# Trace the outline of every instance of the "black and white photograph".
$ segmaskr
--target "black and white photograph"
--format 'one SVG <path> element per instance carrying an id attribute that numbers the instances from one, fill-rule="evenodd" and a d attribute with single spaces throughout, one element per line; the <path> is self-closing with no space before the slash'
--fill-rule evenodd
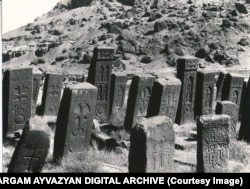
<path id="1" fill-rule="evenodd" d="M 250 173 L 250 0 L 42 0 L 1 0 L 1 9 L 2 85 L 2 155 L 0 160 L 3 173 Z M 167 182 L 185 184 L 185 180 L 171 179 Z M 201 179 L 199 184 L 209 184 Z M 210 182 L 216 184 L 216 178 Z M 224 179 L 223 184 L 228 184 Z"/>

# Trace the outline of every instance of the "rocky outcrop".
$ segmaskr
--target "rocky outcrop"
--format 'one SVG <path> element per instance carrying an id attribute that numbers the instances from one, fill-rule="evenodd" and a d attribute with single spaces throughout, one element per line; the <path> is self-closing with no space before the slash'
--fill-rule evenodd
<path id="1" fill-rule="evenodd" d="M 91 4 L 93 0 L 60 0 L 60 4 L 65 6 L 66 8 L 70 9 L 79 8 L 77 7 L 87 6 Z"/>

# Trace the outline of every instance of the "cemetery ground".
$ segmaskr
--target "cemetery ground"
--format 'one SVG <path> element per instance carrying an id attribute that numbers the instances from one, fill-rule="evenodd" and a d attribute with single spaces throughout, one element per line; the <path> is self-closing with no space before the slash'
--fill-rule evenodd
<path id="1" fill-rule="evenodd" d="M 53 162 L 53 153 L 52 155 L 53 146 L 52 144 L 50 148 L 50 152 L 46 160 L 45 166 L 42 171 L 44 173 L 109 173 L 128 173 L 128 159 L 129 149 L 119 147 L 110 151 L 106 149 L 98 150 L 96 142 L 92 139 L 91 145 L 88 151 L 84 153 L 75 154 L 63 159 L 62 164 L 58 165 Z M 197 152 L 196 123 L 192 122 L 193 123 L 187 123 L 180 126 L 176 124 L 174 126 L 176 140 L 175 143 L 175 148 L 173 172 L 178 173 L 195 173 L 196 171 Z M 229 154 L 229 173 L 235 173 L 250 172 L 250 146 L 246 142 L 238 141 L 234 141 L 230 143 Z M 12 155 L 14 151 L 14 144 L 8 141 L 6 141 L 3 146 L 3 172 L 7 172 L 8 168 Z M 125 142 L 129 142 L 129 136 L 127 135 Z M 240 122 L 238 122 L 238 127 L 239 129 Z M 113 136 L 115 135 L 113 132 Z"/>
<path id="2" fill-rule="evenodd" d="M 182 125 L 174 124 L 174 133 L 169 136 L 156 122 L 157 127 L 152 129 L 153 137 L 144 136 L 152 131 L 146 129 L 150 124 L 142 125 L 143 136 L 147 141 L 139 139 L 151 154 L 142 158 L 147 159 L 144 165 L 149 165 L 157 170 L 165 171 L 173 165 L 173 173 L 197 172 L 196 168 L 202 155 L 197 157 L 197 141 L 201 142 L 196 130 L 197 125 L 194 117 L 213 113 L 216 102 L 223 101 L 217 114 L 226 114 L 232 117 L 232 126 L 229 131 L 229 121 L 221 124 L 221 132 L 211 129 L 210 138 L 202 147 L 206 149 L 203 153 L 214 167 L 218 164 L 224 169 L 219 162 L 227 161 L 229 148 L 229 164 L 227 172 L 250 172 L 250 147 L 246 142 L 221 140 L 220 136 L 225 136 L 225 130 L 230 133 L 242 125 L 238 121 L 237 105 L 247 105 L 240 111 L 245 119 L 243 135 L 250 141 L 246 126 L 250 125 L 248 113 L 250 100 L 241 98 L 243 93 L 248 98 L 250 91 L 250 81 L 247 87 L 244 81 L 249 78 L 250 37 L 249 32 L 250 6 L 237 3 L 196 5 L 183 2 L 179 4 L 173 1 L 169 4 L 157 8 L 124 6 L 116 2 L 98 1 L 89 7 L 79 7 L 72 10 L 58 4 L 52 11 L 38 18 L 34 22 L 8 33 L 3 36 L 4 42 L 3 64 L 5 91 L 3 101 L 7 110 L 5 118 L 9 118 L 5 124 L 8 134 L 23 128 L 29 118 L 34 116 L 37 98 L 42 99 L 41 114 L 46 115 L 50 112 L 54 117 L 59 111 L 57 124 L 46 117 L 36 116 L 34 126 L 46 128 L 51 127 L 51 132 L 43 131 L 50 135 L 50 148 L 42 172 L 131 172 L 129 168 L 131 147 L 130 135 L 123 131 L 107 131 L 102 125 L 98 131 L 95 127 L 90 140 L 94 110 L 99 119 L 106 123 L 110 109 L 115 110 L 111 104 L 120 110 L 127 106 L 126 116 L 130 123 L 111 123 L 116 126 L 121 125 L 132 127 L 137 118 L 166 114 L 172 120 L 178 115 L 177 123 Z M 27 141 L 23 143 L 12 140 L 4 140 L 4 172 L 9 171 L 10 163 L 15 146 L 20 144 L 21 148 L 16 148 L 19 156 L 13 156 L 14 162 L 22 167 L 26 165 L 25 171 L 37 172 L 31 169 L 37 165 L 33 159 L 38 159 L 37 145 L 42 159 L 47 148 L 41 149 L 38 139 L 33 147 L 25 150 Z M 93 138 L 96 131 L 111 135 L 119 145 L 112 147 L 113 141 L 104 148 Z M 39 76 L 35 78 L 35 72 L 46 75 L 43 87 L 43 95 L 39 90 Z M 62 165 L 54 164 L 55 152 L 57 157 L 63 156 Z M 181 93 L 179 85 L 165 76 L 172 76 L 181 81 Z M 71 86 L 66 84 L 69 80 L 81 83 Z M 25 139 L 32 134 L 32 130 L 24 135 L 17 134 Z M 59 112 L 60 97 L 63 87 L 64 91 Z M 31 75 L 31 69 L 15 69 L 24 67 L 34 68 Z M 98 53 L 94 47 L 103 46 Z M 67 81 L 62 81 L 61 72 Z M 122 71 L 127 77 L 117 74 Z M 54 149 L 54 135 L 57 148 Z M 55 125 L 59 132 L 54 133 Z M 239 73 L 240 77 L 231 73 Z M 155 95 L 155 90 L 161 94 Z M 234 106 L 227 101 L 233 101 Z M 169 125 L 167 121 L 161 124 Z M 175 135 L 175 142 L 171 141 Z M 60 137 L 63 132 L 66 136 Z M 208 70 L 216 73 L 210 74 Z M 85 151 L 89 145 L 89 150 Z"/>

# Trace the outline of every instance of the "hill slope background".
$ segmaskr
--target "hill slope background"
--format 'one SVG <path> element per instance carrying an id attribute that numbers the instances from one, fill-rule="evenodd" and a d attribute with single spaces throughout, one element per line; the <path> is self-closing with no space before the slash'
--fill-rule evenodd
<path id="1" fill-rule="evenodd" d="M 177 58 L 181 56 L 191 55 L 200 58 L 201 63 L 200 67 L 209 69 L 222 70 L 224 69 L 241 71 L 250 70 L 250 65 L 247 60 L 250 60 L 250 19 L 249 13 L 250 5 L 242 1 L 208 1 L 190 1 L 186 0 L 174 1 L 163 1 L 149 0 L 142 3 L 138 0 L 130 1 L 118 1 L 114 0 L 110 1 L 105 0 L 103 1 L 90 0 L 84 1 L 70 1 L 62 1 L 55 6 L 54 9 L 40 17 L 36 18 L 34 22 L 3 35 L 3 68 L 13 67 L 31 66 L 35 69 L 39 68 L 45 71 L 50 70 L 59 70 L 65 72 L 72 72 L 87 73 L 93 50 L 95 46 L 113 46 L 116 50 L 117 56 L 117 60 L 113 70 L 124 71 L 131 73 L 136 72 L 155 72 L 158 74 L 168 72 L 174 72 Z"/>

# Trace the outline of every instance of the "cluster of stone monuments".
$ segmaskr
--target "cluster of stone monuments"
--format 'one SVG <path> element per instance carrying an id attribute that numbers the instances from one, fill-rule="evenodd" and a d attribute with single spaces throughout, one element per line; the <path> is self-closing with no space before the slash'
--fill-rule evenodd
<path id="1" fill-rule="evenodd" d="M 56 73 L 46 73 L 42 98 L 41 111 L 43 116 L 57 116 L 54 143 L 54 159 L 59 162 L 70 154 L 85 152 L 89 147 L 93 125 L 93 119 L 97 119 L 101 123 L 109 123 L 110 117 L 114 117 L 123 111 L 125 115 L 119 117 L 121 126 L 130 133 L 129 172 L 171 172 L 173 165 L 173 161 L 175 146 L 175 133 L 173 127 L 174 123 L 181 124 L 197 120 L 197 172 L 227 172 L 228 168 L 229 150 L 230 141 L 238 138 L 250 141 L 250 135 L 248 127 L 250 120 L 247 115 L 250 107 L 250 101 L 247 97 L 250 92 L 249 81 L 247 86 L 243 76 L 231 73 L 220 73 L 217 80 L 218 73 L 204 70 L 197 71 L 199 60 L 193 57 L 184 57 L 177 60 L 177 77 L 168 76 L 160 78 L 148 73 L 132 74 L 120 73 L 112 73 L 112 65 L 115 59 L 115 49 L 106 47 L 96 47 L 94 51 L 92 62 L 90 66 L 87 82 L 80 82 L 76 84 L 70 84 L 63 87 L 64 75 Z M 3 133 L 5 138 L 19 130 L 23 130 L 9 166 L 9 172 L 41 172 L 50 146 L 50 139 L 45 131 L 37 126 L 33 129 L 29 125 L 29 119 L 35 116 L 37 107 L 37 101 L 42 75 L 33 73 L 32 68 L 6 69 L 3 78 Z M 236 126 L 239 119 L 243 122 L 238 135 Z"/>

